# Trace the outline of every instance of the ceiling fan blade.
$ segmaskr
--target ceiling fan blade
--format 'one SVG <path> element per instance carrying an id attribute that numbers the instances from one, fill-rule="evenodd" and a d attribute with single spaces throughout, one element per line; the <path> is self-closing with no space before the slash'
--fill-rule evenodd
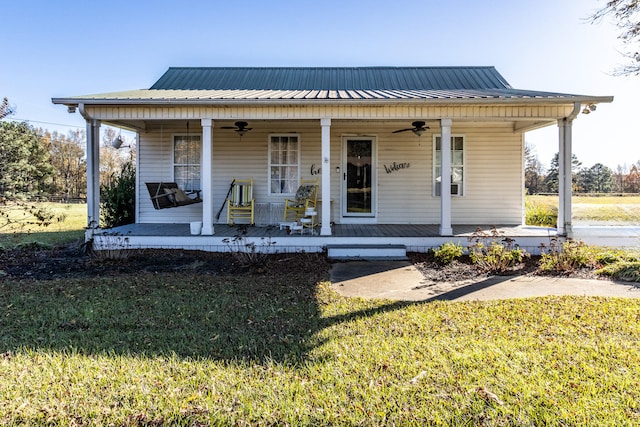
<path id="1" fill-rule="evenodd" d="M 394 133 L 398 133 L 402 132 L 411 131 L 413 130 L 413 128 L 409 128 L 407 129 L 402 129 L 391 132 Z"/>

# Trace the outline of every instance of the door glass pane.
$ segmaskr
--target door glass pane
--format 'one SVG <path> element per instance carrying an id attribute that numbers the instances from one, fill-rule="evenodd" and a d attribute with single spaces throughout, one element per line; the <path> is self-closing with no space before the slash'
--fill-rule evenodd
<path id="1" fill-rule="evenodd" d="M 368 140 L 348 140 L 346 148 L 347 169 L 346 172 L 346 213 L 363 214 L 368 214 L 372 212 L 372 141 Z"/>

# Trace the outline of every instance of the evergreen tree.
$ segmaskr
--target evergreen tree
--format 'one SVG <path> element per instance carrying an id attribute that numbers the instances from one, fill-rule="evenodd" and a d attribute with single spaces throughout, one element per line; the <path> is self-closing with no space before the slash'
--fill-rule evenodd
<path id="1" fill-rule="evenodd" d="M 25 123 L 2 121 L 0 125 L 0 195 L 5 198 L 14 199 L 24 196 L 35 195 L 44 190 L 48 179 L 55 171 L 49 161 L 49 154 L 34 129 Z"/>
<path id="2" fill-rule="evenodd" d="M 544 185 L 546 192 L 553 193 L 558 193 L 559 179 L 558 180 L 559 172 L 559 153 L 556 153 L 553 158 L 550 164 L 550 168 L 544 180 Z M 581 165 L 582 163 L 578 160 L 576 155 L 572 153 L 572 163 L 571 167 L 572 171 L 572 185 L 575 185 L 576 181 L 576 173 Z"/>

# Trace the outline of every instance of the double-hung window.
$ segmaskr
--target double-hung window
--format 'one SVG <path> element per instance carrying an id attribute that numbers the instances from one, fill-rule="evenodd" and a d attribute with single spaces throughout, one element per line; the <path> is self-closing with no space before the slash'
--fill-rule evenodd
<path id="1" fill-rule="evenodd" d="M 463 196 L 464 178 L 464 148 L 465 142 L 463 136 L 452 136 L 451 139 L 451 195 L 459 196 Z M 442 172 L 441 161 L 442 157 L 441 146 L 441 136 L 437 134 L 434 138 L 434 192 L 435 196 L 441 196 L 441 182 Z"/>
<path id="2" fill-rule="evenodd" d="M 269 135 L 269 190 L 270 194 L 294 194 L 298 186 L 300 174 L 300 150 L 300 140 L 299 135 L 294 134 Z"/>
<path id="3" fill-rule="evenodd" d="M 201 190 L 200 176 L 201 164 L 201 155 L 202 147 L 200 135 L 175 135 L 173 141 L 173 172 L 174 180 L 180 188 L 186 191 L 194 191 Z"/>

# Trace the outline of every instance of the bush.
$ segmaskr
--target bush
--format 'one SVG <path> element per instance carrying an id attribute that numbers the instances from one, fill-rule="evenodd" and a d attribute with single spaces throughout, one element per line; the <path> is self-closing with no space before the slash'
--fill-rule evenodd
<path id="1" fill-rule="evenodd" d="M 221 241 L 228 247 L 230 253 L 232 253 L 236 261 L 243 267 L 247 268 L 253 273 L 263 273 L 267 263 L 270 258 L 270 253 L 269 248 L 276 243 L 270 237 L 266 239 L 263 236 L 261 239 L 263 243 L 259 246 L 253 242 L 249 242 L 246 237 L 248 232 L 246 225 L 241 225 L 236 235 L 232 238 L 226 238 Z"/>
<path id="2" fill-rule="evenodd" d="M 468 240 L 475 242 L 469 246 L 471 260 L 475 264 L 484 272 L 493 273 L 503 273 L 515 267 L 522 262 L 527 254 L 525 250 L 518 247 L 513 239 L 504 236 L 493 227 L 489 235 L 478 228 Z"/>
<path id="3" fill-rule="evenodd" d="M 545 248 L 542 248 L 542 252 L 539 265 L 540 271 L 553 272 L 570 272 L 580 268 L 586 267 L 594 264 L 595 253 L 594 249 L 590 247 L 583 242 L 579 241 L 568 240 L 560 244 L 557 238 L 553 238 L 547 252 L 544 252 Z"/>
<path id="4" fill-rule="evenodd" d="M 101 187 L 101 209 L 102 223 L 105 228 L 110 228 L 133 223 L 135 220 L 135 177 L 136 173 L 135 164 L 131 159 L 124 164 L 120 174 L 112 179 L 110 185 Z"/>
<path id="5" fill-rule="evenodd" d="M 595 271 L 597 274 L 609 276 L 613 279 L 636 282 L 640 282 L 640 261 L 622 261 L 607 265 Z"/>
<path id="6" fill-rule="evenodd" d="M 459 258 L 463 255 L 463 248 L 461 244 L 457 243 L 450 242 L 446 242 L 439 247 L 433 251 L 434 258 L 441 264 L 446 265 Z"/>
<path id="7" fill-rule="evenodd" d="M 525 220 L 526 224 L 531 225 L 549 227 L 556 227 L 558 215 L 557 207 L 527 200 L 525 203 Z"/>
<path id="8" fill-rule="evenodd" d="M 627 281 L 640 282 L 640 252 L 631 250 L 606 248 L 598 250 L 595 256 L 596 264 L 600 267 L 596 270 L 596 274 L 608 276 L 614 279 Z"/>

